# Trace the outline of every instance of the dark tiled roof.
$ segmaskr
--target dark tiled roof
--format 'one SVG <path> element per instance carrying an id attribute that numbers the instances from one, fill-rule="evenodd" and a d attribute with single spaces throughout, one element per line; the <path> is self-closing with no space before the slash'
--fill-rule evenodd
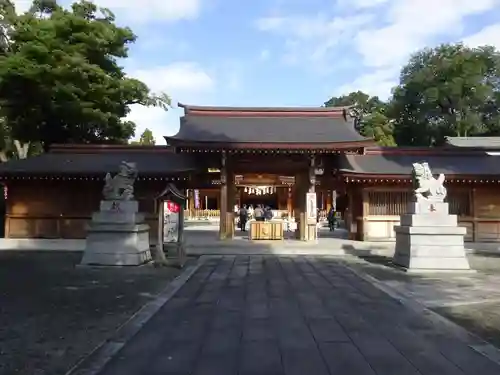
<path id="1" fill-rule="evenodd" d="M 487 176 L 500 175 L 500 158 L 495 156 L 489 156 L 485 154 L 479 155 L 459 155 L 455 156 L 449 155 L 444 156 L 434 155 L 427 155 L 419 156 L 415 155 L 393 154 L 373 154 L 371 155 L 340 155 L 340 162 L 339 169 L 344 172 L 359 174 L 388 175 L 410 175 L 412 170 L 412 164 L 416 162 L 428 162 L 431 169 L 434 174 L 441 173 L 452 175 L 482 175 Z"/>
<path id="2" fill-rule="evenodd" d="M 296 117 L 248 117 L 206 116 L 191 115 L 182 117 L 180 131 L 174 137 L 165 137 L 169 140 L 178 140 L 196 142 L 229 143 L 297 143 L 362 142 L 368 140 L 355 131 L 353 121 L 346 121 L 342 118 L 335 118 L 322 116 Z"/>
<path id="3" fill-rule="evenodd" d="M 241 107 L 219 106 L 202 106 L 190 105 L 179 103 L 178 106 L 185 109 L 187 112 L 192 111 L 219 112 L 280 112 L 284 113 L 295 112 L 340 112 L 348 109 L 353 106 L 327 107 Z"/>
<path id="4" fill-rule="evenodd" d="M 469 148 L 495 149 L 500 149 L 500 137 L 446 137 L 446 143 L 452 146 L 458 147 Z"/>
<path id="5" fill-rule="evenodd" d="M 0 164 L 0 175 L 25 174 L 45 174 L 54 175 L 58 174 L 95 175 L 104 174 L 108 172 L 116 173 L 121 162 L 125 161 L 137 163 L 137 167 L 140 175 L 152 175 L 173 174 L 190 171 L 196 169 L 196 164 L 190 155 L 178 154 L 160 151 L 156 152 L 146 152 L 128 151 L 119 151 L 91 153 L 87 152 L 81 153 L 63 152 L 48 153 L 22 160 L 13 160 Z"/>

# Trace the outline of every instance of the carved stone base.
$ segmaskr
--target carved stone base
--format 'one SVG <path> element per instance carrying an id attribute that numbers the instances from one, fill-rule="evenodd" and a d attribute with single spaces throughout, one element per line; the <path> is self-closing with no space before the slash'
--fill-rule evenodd
<path id="1" fill-rule="evenodd" d="M 421 200 L 417 202 L 410 202 L 408 206 L 408 214 L 424 214 L 445 215 L 449 215 L 449 204 L 445 202 Z"/>
<path id="2" fill-rule="evenodd" d="M 111 266 L 118 266 L 139 265 L 151 261 L 151 256 L 149 242 L 149 225 L 144 223 L 144 215 L 137 213 L 138 205 L 136 201 L 103 201 L 101 204 L 101 211 L 94 213 L 88 231 L 84 253 L 81 264 L 88 265 Z"/>
<path id="3" fill-rule="evenodd" d="M 436 203 L 432 204 L 425 203 L 413 203 L 409 210 L 414 213 L 401 216 L 401 225 L 394 228 L 396 235 L 396 244 L 393 262 L 398 265 L 410 271 L 447 271 L 470 270 L 469 264 L 464 247 L 464 237 L 466 233 L 466 229 L 457 225 L 457 215 L 448 215 L 448 203 Z"/>

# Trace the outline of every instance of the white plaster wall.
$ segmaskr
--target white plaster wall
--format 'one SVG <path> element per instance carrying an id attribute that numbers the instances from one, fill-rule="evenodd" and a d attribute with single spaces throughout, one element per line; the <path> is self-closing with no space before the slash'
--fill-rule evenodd
<path id="1" fill-rule="evenodd" d="M 373 215 L 366 218 L 364 225 L 365 237 L 369 240 L 395 240 L 394 226 L 400 225 L 399 216 L 377 216 Z"/>

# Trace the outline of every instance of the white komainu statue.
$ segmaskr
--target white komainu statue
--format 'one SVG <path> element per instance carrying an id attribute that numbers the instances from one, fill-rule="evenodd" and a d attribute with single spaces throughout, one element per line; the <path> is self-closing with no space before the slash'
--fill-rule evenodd
<path id="1" fill-rule="evenodd" d="M 425 200 L 426 201 L 443 202 L 447 194 L 447 189 L 443 186 L 445 179 L 445 175 L 441 173 L 437 179 L 433 177 L 431 170 L 427 162 L 423 162 L 421 163 L 413 163 L 412 177 L 413 179 L 414 192 L 417 202 Z"/>
<path id="2" fill-rule="evenodd" d="M 123 161 L 119 167 L 119 171 L 113 178 L 109 172 L 105 178 L 105 185 L 102 191 L 105 200 L 134 200 L 134 183 L 138 173 L 135 163 L 131 163 Z"/>

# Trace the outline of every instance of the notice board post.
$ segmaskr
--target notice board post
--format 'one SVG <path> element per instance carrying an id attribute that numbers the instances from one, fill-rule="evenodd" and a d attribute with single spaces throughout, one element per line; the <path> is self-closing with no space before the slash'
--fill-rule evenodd
<path id="1" fill-rule="evenodd" d="M 188 198 L 176 188 L 174 184 L 170 183 L 157 198 L 158 208 L 158 238 L 157 243 L 166 255 L 168 261 L 173 263 L 180 267 L 184 266 L 186 259 L 186 255 L 184 245 L 184 207 Z"/>

